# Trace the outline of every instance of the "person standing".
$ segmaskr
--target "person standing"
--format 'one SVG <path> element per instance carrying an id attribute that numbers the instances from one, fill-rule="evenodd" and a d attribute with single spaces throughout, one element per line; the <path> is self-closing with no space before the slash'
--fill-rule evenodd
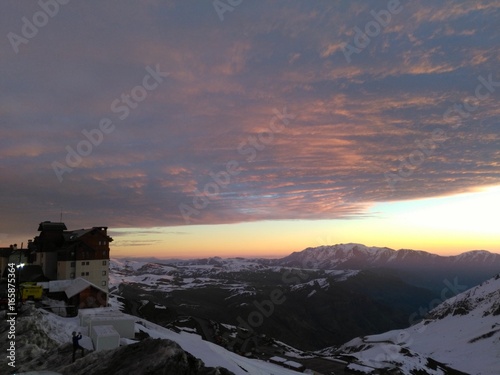
<path id="1" fill-rule="evenodd" d="M 76 350 L 81 349 L 82 358 L 84 355 L 84 349 L 81 345 L 80 347 L 79 341 L 82 337 L 81 333 L 79 331 L 78 334 L 74 331 L 72 333 L 73 350 L 73 354 L 72 359 L 74 363 L 75 359 Z"/>

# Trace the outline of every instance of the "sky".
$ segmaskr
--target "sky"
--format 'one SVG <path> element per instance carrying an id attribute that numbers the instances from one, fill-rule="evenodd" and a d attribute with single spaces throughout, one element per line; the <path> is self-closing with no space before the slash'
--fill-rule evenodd
<path id="1" fill-rule="evenodd" d="M 113 239 L 112 256 L 200 257 L 205 256 L 282 256 L 308 247 L 354 242 L 372 246 L 418 249 L 448 255 L 478 248 L 500 253 L 498 218 L 500 207 L 500 1 L 335 1 L 259 0 L 95 1 L 45 0 L 26 2 L 6 0 L 0 15 L 0 246 L 24 243 L 36 236 L 39 222 L 64 220 L 69 229 L 107 226 Z"/>

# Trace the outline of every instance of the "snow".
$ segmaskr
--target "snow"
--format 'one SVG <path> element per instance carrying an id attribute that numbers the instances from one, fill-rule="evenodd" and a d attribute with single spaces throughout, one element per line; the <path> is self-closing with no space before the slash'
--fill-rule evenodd
<path id="1" fill-rule="evenodd" d="M 284 364 L 288 366 L 293 368 L 300 369 L 304 367 L 303 365 L 297 362 L 293 361 L 286 361 Z"/>
<path id="2" fill-rule="evenodd" d="M 176 342 L 185 350 L 196 357 L 202 359 L 206 366 L 211 367 L 219 366 L 224 367 L 238 375 L 246 375 L 250 374 L 254 375 L 286 375 L 297 374 L 297 372 L 263 361 L 240 356 L 221 347 L 213 343 L 205 341 L 198 335 L 183 332 L 177 333 L 142 319 L 138 319 L 140 329 L 147 333 L 154 338 L 165 338 Z"/>
<path id="3" fill-rule="evenodd" d="M 136 321 L 136 330 L 139 329 L 147 333 L 153 338 L 169 339 L 177 343 L 186 351 L 199 358 L 209 367 L 224 367 L 238 375 L 289 375 L 298 374 L 298 372 L 270 363 L 260 360 L 243 357 L 238 355 L 210 342 L 204 341 L 199 335 L 185 332 L 177 333 L 143 319 L 125 314 L 122 315 Z M 39 310 L 42 317 L 38 323 L 47 333 L 52 339 L 61 344 L 71 342 L 71 334 L 73 331 L 80 332 L 85 332 L 85 328 L 79 326 L 80 322 L 78 317 L 70 318 L 61 317 L 43 310 Z M 80 344 L 87 348 L 87 341 L 91 344 L 90 337 L 83 335 Z M 128 340 L 127 343 L 133 343 L 133 340 Z M 108 313 L 113 314 L 113 310 Z"/>
<path id="4" fill-rule="evenodd" d="M 312 290 L 307 296 L 307 298 L 309 298 L 313 296 L 313 295 L 317 293 L 317 291 L 316 290 Z"/>
<path id="5" fill-rule="evenodd" d="M 269 359 L 271 361 L 272 361 L 280 363 L 285 363 L 287 360 L 286 359 L 281 357 L 274 356 Z"/>
<path id="6" fill-rule="evenodd" d="M 441 369 L 432 369 L 427 366 L 427 359 L 430 358 L 472 375 L 500 374 L 500 316 L 492 311 L 500 311 L 500 281 L 493 279 L 481 285 L 447 300 L 432 311 L 432 317 L 404 330 L 397 330 L 352 340 L 341 348 L 345 353 L 356 358 L 358 363 L 349 365 L 361 368 L 400 368 L 404 374 L 420 371 L 433 375 L 444 374 Z M 243 294 L 255 294 L 254 290 L 243 283 L 237 284 L 231 283 L 221 284 L 221 279 L 209 277 L 220 273 L 246 271 L 271 270 L 282 272 L 285 267 L 266 266 L 255 261 L 237 258 L 233 259 L 211 258 L 206 260 L 173 262 L 173 266 L 132 260 L 128 262 L 113 260 L 115 271 L 110 273 L 111 283 L 115 288 L 121 283 L 132 282 L 141 283 L 144 287 L 167 292 L 178 289 L 205 287 L 212 283 L 230 290 L 230 298 Z M 204 361 L 207 366 L 223 366 L 237 374 L 292 374 L 296 372 L 262 361 L 242 357 L 214 344 L 202 340 L 200 336 L 187 332 L 177 333 L 137 318 L 142 323 L 135 326 L 155 337 L 167 338 L 176 342 L 187 351 Z M 370 247 L 357 244 L 346 244 L 305 250 L 301 254 L 305 256 L 307 267 L 314 268 L 325 262 L 332 267 L 343 260 L 365 254 L 373 261 L 384 260 L 395 261 L 415 255 L 439 257 L 428 253 Z M 360 271 L 352 270 L 329 270 L 322 271 L 322 278 L 291 286 L 292 290 L 299 290 L 305 287 L 318 286 L 307 295 L 311 297 L 321 288 L 328 288 L 332 275 L 337 282 L 355 275 Z M 489 252 L 473 251 L 457 257 L 456 261 L 466 258 L 481 262 L 490 257 Z M 462 310 L 464 305 L 472 310 L 466 315 L 452 315 Z M 114 295 L 109 299 L 114 307 L 121 304 Z M 293 356 L 295 351 L 291 347 L 286 356 Z M 124 270 L 126 266 L 130 270 L 137 270 L 133 273 Z"/>
<path id="7" fill-rule="evenodd" d="M 490 280 L 477 287 L 464 292 L 444 302 L 431 312 L 433 319 L 423 321 L 404 330 L 395 330 L 380 334 L 354 339 L 344 345 L 341 349 L 359 359 L 362 364 L 378 368 L 384 367 L 391 363 L 403 362 L 402 368 L 409 373 L 413 369 L 425 365 L 426 357 L 431 358 L 454 368 L 472 375 L 500 374 L 500 316 L 492 313 L 500 306 L 500 278 Z M 468 306 L 468 313 L 454 315 L 462 306 Z M 441 374 L 440 370 L 426 369 L 429 374 Z M 411 355 L 406 355 L 401 352 L 402 347 L 407 349 Z"/>
<path id="8" fill-rule="evenodd" d="M 500 279 L 492 279 L 480 286 L 462 293 L 454 298 L 451 303 L 456 304 L 468 300 L 474 308 L 471 312 L 465 315 L 449 315 L 442 319 L 433 321 L 426 325 L 420 323 L 408 329 L 409 336 L 406 343 L 414 350 L 432 357 L 442 362 L 453 364 L 457 369 L 473 374 L 491 374 L 500 373 L 500 316 L 491 314 L 485 315 L 491 308 L 492 304 L 500 300 Z M 432 312 L 436 313 L 450 307 L 450 301 L 446 301 Z M 490 333 L 490 337 L 479 338 Z"/>
<path id="9" fill-rule="evenodd" d="M 291 286 L 290 290 L 294 291 L 302 289 L 308 286 L 314 286 L 318 285 L 320 288 L 324 289 L 329 287 L 330 285 L 328 279 L 324 278 L 318 278 L 320 279 L 315 279 L 305 283 L 296 284 Z"/>
<path id="10" fill-rule="evenodd" d="M 351 370 L 358 371 L 358 372 L 370 374 L 373 370 L 373 368 L 364 366 L 357 364 L 351 364 L 347 367 Z"/>
<path id="11" fill-rule="evenodd" d="M 82 278 L 77 278 L 72 280 L 71 280 L 70 284 L 66 287 L 64 291 L 67 297 L 70 298 L 74 296 L 90 286 L 91 286 L 97 289 L 106 293 L 104 290 L 88 281 Z"/>

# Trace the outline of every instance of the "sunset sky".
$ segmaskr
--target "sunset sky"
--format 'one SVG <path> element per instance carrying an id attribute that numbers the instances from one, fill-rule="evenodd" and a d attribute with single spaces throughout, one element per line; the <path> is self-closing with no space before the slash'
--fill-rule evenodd
<path id="1" fill-rule="evenodd" d="M 500 253 L 500 1 L 382 1 L 208 0 L 80 1 L 58 0 L 24 1 L 4 0 L 0 17 L 0 185 L 0 247 L 33 239 L 40 221 L 64 221 L 70 230 L 105 225 L 114 239 L 111 256 L 197 257 L 204 256 L 281 256 L 313 246 L 355 242 L 371 246 L 419 249 L 448 255 L 478 248 Z"/>

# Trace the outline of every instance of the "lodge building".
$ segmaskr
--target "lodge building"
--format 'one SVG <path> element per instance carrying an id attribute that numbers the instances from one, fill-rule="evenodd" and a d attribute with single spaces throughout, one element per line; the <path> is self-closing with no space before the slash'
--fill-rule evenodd
<path id="1" fill-rule="evenodd" d="M 107 233 L 107 227 L 95 227 L 69 231 L 64 223 L 46 221 L 39 224 L 38 230 L 40 233 L 33 241 L 35 249 L 35 258 L 33 263 L 41 266 L 45 276 L 52 280 L 61 280 L 81 278 L 86 280 L 107 292 L 108 290 L 110 249 L 109 245 L 113 240 Z"/>

